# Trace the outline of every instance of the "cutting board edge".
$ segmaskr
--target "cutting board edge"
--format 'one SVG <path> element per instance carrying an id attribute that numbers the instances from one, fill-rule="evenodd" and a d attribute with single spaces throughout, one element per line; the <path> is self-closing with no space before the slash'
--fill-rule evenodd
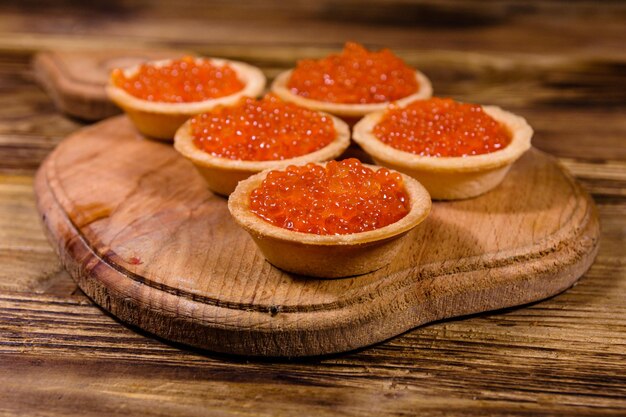
<path id="1" fill-rule="evenodd" d="M 52 99 L 58 109 L 71 116 L 86 121 L 97 121 L 121 113 L 120 109 L 107 98 L 103 86 L 82 83 L 63 73 L 62 63 L 55 59 L 55 51 L 44 51 L 36 54 L 32 61 L 32 65 L 36 80 Z"/>

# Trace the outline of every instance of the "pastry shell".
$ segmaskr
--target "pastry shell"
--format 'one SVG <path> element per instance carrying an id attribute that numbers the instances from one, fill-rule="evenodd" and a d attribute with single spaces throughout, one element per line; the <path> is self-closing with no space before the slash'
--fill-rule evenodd
<path id="1" fill-rule="evenodd" d="M 240 183 L 229 198 L 228 207 L 236 222 L 249 233 L 267 260 L 275 266 L 286 271 L 302 275 L 324 278 L 334 278 L 364 274 L 378 269 L 391 262 L 398 252 L 407 241 L 405 235 L 423 221 L 429 214 L 431 207 L 431 200 L 427 191 L 419 182 L 401 173 L 410 200 L 411 208 L 406 216 L 394 223 L 372 231 L 340 235 L 319 235 L 288 230 L 271 224 L 263 220 L 249 210 L 249 194 L 260 185 L 270 171 L 268 170 L 255 175 Z M 379 169 L 380 167 L 365 165 L 373 169 Z"/>
<path id="2" fill-rule="evenodd" d="M 392 102 L 388 102 L 365 104 L 351 104 L 326 102 L 302 97 L 291 92 L 287 85 L 293 70 L 289 70 L 279 74 L 272 83 L 271 90 L 283 100 L 288 101 L 313 110 L 323 111 L 349 120 L 355 118 L 360 118 L 369 113 L 385 110 Z M 415 75 L 419 88 L 417 92 L 393 102 L 399 105 L 405 105 L 414 101 L 430 98 L 433 92 L 431 82 L 424 74 L 419 71 L 415 70 Z"/>
<path id="3" fill-rule="evenodd" d="M 292 165 L 305 164 L 311 162 L 321 162 L 331 160 L 341 155 L 350 144 L 350 131 L 347 125 L 342 120 L 330 115 L 325 115 L 332 119 L 336 135 L 334 140 L 326 146 L 316 151 L 296 157 L 282 160 L 257 161 L 239 160 L 217 157 L 197 148 L 194 143 L 190 128 L 190 121 L 185 122 L 178 130 L 175 135 L 174 142 L 175 149 L 185 157 L 191 161 L 205 180 L 209 188 L 215 193 L 227 196 L 233 192 L 238 183 L 254 174 L 270 169 L 279 169 Z"/>
<path id="4" fill-rule="evenodd" d="M 196 62 L 209 61 L 216 65 L 228 64 L 234 69 L 238 77 L 245 85 L 242 89 L 231 95 L 195 102 L 179 103 L 157 102 L 145 100 L 135 97 L 113 83 L 111 78 L 106 87 L 107 96 L 125 112 L 140 132 L 146 136 L 158 139 L 171 140 L 179 127 L 191 116 L 208 111 L 219 105 L 233 105 L 242 97 L 256 97 L 262 93 L 266 83 L 265 77 L 261 70 L 248 64 L 236 61 L 213 58 L 196 58 Z M 124 69 L 125 76 L 130 77 L 138 70 L 139 65 Z M 160 60 L 147 63 L 158 67 L 168 64 L 173 60 Z"/>
<path id="5" fill-rule="evenodd" d="M 491 190 L 501 182 L 512 165 L 522 154 L 530 148 L 533 131 L 524 118 L 513 114 L 495 106 L 483 106 L 484 112 L 503 125 L 511 135 L 511 143 L 503 149 L 485 154 L 461 157 L 439 157 L 421 156 L 399 150 L 381 142 L 373 133 L 373 129 L 383 116 L 384 112 L 373 113 L 366 116 L 354 126 L 352 138 L 371 156 L 376 163 L 404 173 L 420 181 L 429 192 L 433 199 L 447 200 L 471 198 Z"/>

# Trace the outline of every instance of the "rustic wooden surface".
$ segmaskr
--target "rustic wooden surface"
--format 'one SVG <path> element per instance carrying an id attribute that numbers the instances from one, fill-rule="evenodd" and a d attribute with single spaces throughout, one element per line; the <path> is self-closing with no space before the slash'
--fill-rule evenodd
<path id="1" fill-rule="evenodd" d="M 308 356 L 348 351 L 388 339 L 423 323 L 538 301 L 568 289 L 589 267 L 597 251 L 599 230 L 596 210 L 588 195 L 546 155 L 532 149 L 520 159 L 497 189 L 478 198 L 453 202 L 435 202 L 427 220 L 406 237 L 408 243 L 388 265 L 371 273 L 351 278 L 324 280 L 287 274 L 267 263 L 247 233 L 233 222 L 224 197 L 212 194 L 194 167 L 168 144 L 144 139 L 123 115 L 80 130 L 62 142 L 39 169 L 35 189 L 39 211 L 62 262 L 87 295 L 119 319 L 167 339 L 218 352 L 260 356 Z"/>
<path id="2" fill-rule="evenodd" d="M 211 8 L 189 0 L 158 4 L 110 1 L 45 3 L 31 0 L 0 5 L 0 241 L 0 415 L 335 415 L 550 415 L 623 415 L 626 411 L 626 219 L 626 53 L 624 49 L 626 5 L 616 2 L 557 1 L 543 2 L 422 1 L 342 2 L 333 8 L 333 1 L 298 2 L 291 9 L 288 2 L 221 2 Z M 602 232 L 597 261 L 574 288 L 549 300 L 527 306 L 428 325 L 368 349 L 336 356 L 294 361 L 256 361 L 210 354 L 167 343 L 122 325 L 87 299 L 64 271 L 44 235 L 36 213 L 32 188 L 34 172 L 46 155 L 64 137 L 82 125 L 59 114 L 34 81 L 30 66 L 33 53 L 49 48 L 85 49 L 162 47 L 191 49 L 203 54 L 239 58 L 261 66 L 270 77 L 293 64 L 297 56 L 319 56 L 339 47 L 346 38 L 391 47 L 430 76 L 439 95 L 499 105 L 526 116 L 535 129 L 534 145 L 558 157 L 592 195 L 598 207 Z"/>

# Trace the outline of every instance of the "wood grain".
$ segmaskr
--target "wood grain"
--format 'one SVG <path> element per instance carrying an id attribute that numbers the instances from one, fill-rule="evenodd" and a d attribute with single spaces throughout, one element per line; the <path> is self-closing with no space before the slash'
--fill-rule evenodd
<path id="1" fill-rule="evenodd" d="M 336 10 L 337 1 L 214 1 L 209 5 L 190 0 L 142 2 L 112 0 L 87 2 L 26 0 L 0 3 L 0 173 L 0 298 L 0 415 L 57 416 L 200 415 L 376 415 L 623 416 L 626 412 L 626 320 L 626 191 L 625 56 L 622 38 L 626 37 L 623 2 L 506 0 L 502 2 L 409 0 L 344 0 Z M 253 361 L 214 355 L 167 343 L 119 323 L 87 299 L 64 270 L 47 244 L 38 221 L 32 193 L 33 174 L 46 155 L 65 137 L 83 124 L 58 113 L 47 95 L 36 85 L 30 65 L 34 53 L 47 49 L 86 51 L 125 48 L 183 48 L 203 54 L 236 58 L 257 64 L 270 78 L 304 56 L 320 56 L 339 47 L 347 38 L 393 49 L 433 78 L 437 94 L 498 105 L 525 116 L 535 129 L 534 145 L 559 158 L 597 203 L 602 232 L 597 261 L 577 285 L 557 297 L 522 307 L 429 324 L 367 349 L 331 357 L 292 361 Z"/>
<path id="2" fill-rule="evenodd" d="M 100 1 L 93 7 L 67 0 L 59 4 L 42 1 L 30 0 L 24 4 L 10 2 L 1 6 L 0 26 L 6 29 L 0 41 L 6 48 L 34 51 L 66 45 L 70 49 L 113 49 L 159 47 L 177 48 L 183 46 L 196 50 L 222 45 L 257 49 L 257 57 L 262 47 L 274 45 L 290 48 L 292 59 L 303 54 L 309 46 L 337 47 L 348 39 L 371 44 L 398 48 L 489 51 L 497 52 L 562 53 L 624 57 L 624 52 L 617 41 L 624 33 L 623 18 L 626 7 L 622 2 L 608 2 L 601 7 L 592 1 L 577 1 L 575 6 L 565 1 L 508 0 L 488 3 L 478 0 L 450 0 L 442 3 L 434 0 L 349 0 L 345 1 L 319 0 L 313 3 L 300 0 L 289 4 L 278 0 L 230 2 L 217 0 L 207 8 L 192 0 L 179 1 L 175 3 L 149 2 L 130 3 L 120 0 Z M 21 37 L 11 36 L 12 32 L 19 32 Z M 293 49 L 305 49 L 296 55 Z"/>
<path id="3" fill-rule="evenodd" d="M 411 243 L 388 266 L 373 273 L 346 279 L 320 280 L 286 274 L 267 263 L 244 231 L 238 228 L 229 215 L 224 198 L 211 194 L 198 174 L 170 146 L 141 138 L 126 117 L 118 117 L 79 131 L 60 144 L 39 171 L 36 187 L 41 215 L 67 269 L 90 298 L 121 319 L 165 338 L 220 352 L 267 356 L 298 356 L 324 354 L 350 350 L 387 339 L 420 324 L 445 318 L 526 303 L 557 294 L 572 285 L 591 263 L 597 249 L 598 225 L 593 204 L 587 195 L 545 155 L 533 150 L 520 161 L 497 191 L 466 201 L 436 204 L 429 219 L 410 236 Z"/>
<path id="4" fill-rule="evenodd" d="M 621 415 L 626 407 L 623 350 L 626 340 L 618 330 L 625 325 L 624 314 L 615 314 L 616 310 L 595 305 L 593 318 L 588 314 L 590 306 L 579 308 L 597 277 L 605 284 L 606 271 L 594 264 L 586 280 L 559 297 L 527 307 L 424 327 L 378 346 L 348 355 L 311 359 L 307 361 L 263 362 L 245 360 L 227 356 L 208 356 L 202 352 L 172 346 L 142 335 L 117 323 L 88 301 L 40 295 L 9 293 L 0 297 L 0 330 L 9 335 L 0 350 L 0 380 L 9 401 L 0 402 L 0 412 L 11 414 L 27 409 L 35 413 L 113 415 L 206 415 L 206 409 L 225 410 L 226 414 L 270 416 L 299 413 L 326 415 L 410 414 L 421 411 L 434 415 Z M 156 403 L 160 405 L 158 411 L 147 405 Z"/>
<path id="5" fill-rule="evenodd" d="M 66 288 L 64 294 L 70 294 L 76 290 L 76 284 L 67 286 L 69 280 L 58 279 L 66 273 L 52 249 L 42 234 L 37 212 L 34 205 L 34 196 L 32 190 L 32 179 L 28 177 L 0 176 L 0 193 L 3 203 L 0 218 L 0 264 L 4 265 L 0 270 L 0 291 L 30 291 L 39 293 L 54 290 L 50 287 Z"/>

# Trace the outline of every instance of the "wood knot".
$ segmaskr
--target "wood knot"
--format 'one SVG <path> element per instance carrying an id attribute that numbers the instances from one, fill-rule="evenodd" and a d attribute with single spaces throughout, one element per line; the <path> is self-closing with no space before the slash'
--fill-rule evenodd
<path id="1" fill-rule="evenodd" d="M 280 312 L 281 308 L 280 306 L 270 306 L 269 308 L 269 312 L 272 317 L 276 316 L 279 312 Z"/>

